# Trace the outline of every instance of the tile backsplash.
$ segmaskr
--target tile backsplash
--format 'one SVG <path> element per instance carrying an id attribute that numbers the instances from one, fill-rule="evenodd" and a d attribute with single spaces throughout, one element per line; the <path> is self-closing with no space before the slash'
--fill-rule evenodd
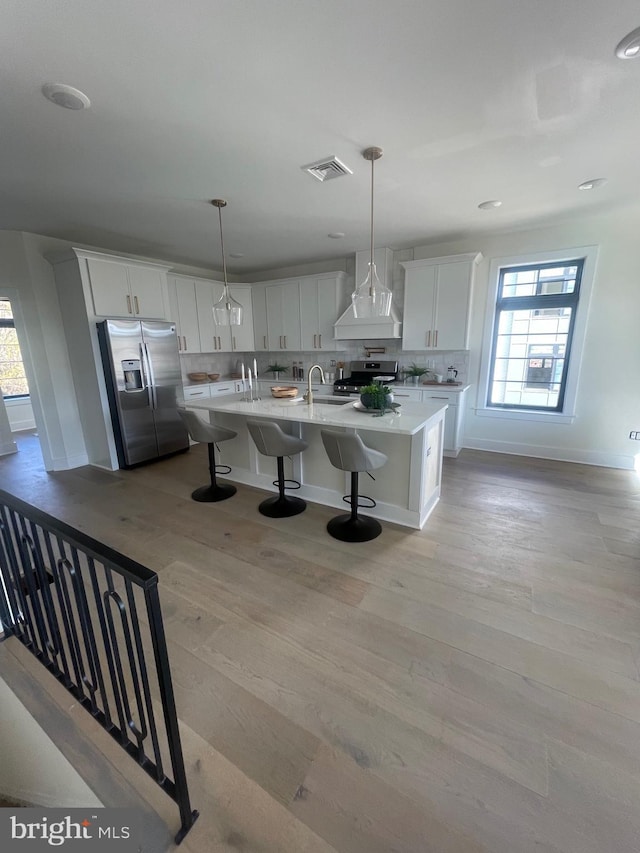
<path id="1" fill-rule="evenodd" d="M 336 368 L 330 363 L 342 361 L 345 365 L 345 376 L 349 371 L 349 363 L 354 360 L 361 360 L 367 358 L 363 341 L 343 341 L 340 350 L 320 352 L 316 351 L 305 352 L 239 353 L 224 353 L 185 354 L 180 357 L 184 383 L 188 382 L 187 373 L 194 372 L 220 373 L 222 378 L 229 376 L 243 360 L 247 367 L 252 366 L 254 357 L 256 358 L 259 375 L 271 378 L 267 371 L 268 365 L 275 362 L 288 366 L 283 378 L 292 378 L 291 370 L 293 361 L 303 362 L 305 372 L 313 364 L 318 363 L 327 372 L 335 372 Z M 413 363 L 427 367 L 433 373 L 441 374 L 446 377 L 447 367 L 452 366 L 458 370 L 457 381 L 468 382 L 468 351 L 405 351 L 401 349 L 401 340 L 394 340 L 366 341 L 368 347 L 385 349 L 384 353 L 372 355 L 371 359 L 382 360 L 397 360 L 400 369 Z"/>

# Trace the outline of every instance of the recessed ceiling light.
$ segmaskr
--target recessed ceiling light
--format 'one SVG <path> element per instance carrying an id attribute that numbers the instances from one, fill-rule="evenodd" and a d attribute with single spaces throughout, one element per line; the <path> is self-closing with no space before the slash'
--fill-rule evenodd
<path id="1" fill-rule="evenodd" d="M 235 253 L 231 252 L 229 253 L 229 257 L 236 259 L 244 257 L 244 253 L 240 253 L 236 252 Z"/>
<path id="2" fill-rule="evenodd" d="M 591 190 L 600 187 L 606 183 L 606 179 L 602 178 L 595 179 L 591 179 L 581 183 L 578 187 L 579 190 Z"/>
<path id="3" fill-rule="evenodd" d="M 498 208 L 502 205 L 502 201 L 498 200 L 488 200 L 478 204 L 478 208 L 484 210 L 490 210 Z"/>
<path id="4" fill-rule="evenodd" d="M 627 35 L 620 41 L 615 50 L 616 56 L 622 59 L 631 59 L 640 56 L 640 27 L 634 30 Z"/>
<path id="5" fill-rule="evenodd" d="M 44 84 L 41 90 L 44 96 L 53 103 L 61 107 L 72 110 L 81 110 L 89 108 L 91 103 L 89 98 L 82 92 L 75 88 L 65 84 Z"/>
<path id="6" fill-rule="evenodd" d="M 345 232 L 331 232 L 326 235 L 330 238 L 335 239 L 339 239 L 344 237 L 345 236 Z"/>

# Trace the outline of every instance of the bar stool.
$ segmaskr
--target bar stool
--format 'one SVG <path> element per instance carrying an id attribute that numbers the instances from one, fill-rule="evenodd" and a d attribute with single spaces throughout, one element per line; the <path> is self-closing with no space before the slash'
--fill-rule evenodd
<path id="1" fill-rule="evenodd" d="M 338 469 L 351 472 L 351 493 L 342 499 L 351 505 L 351 513 L 334 517 L 327 523 L 327 529 L 330 535 L 339 540 L 349 542 L 362 542 L 371 540 L 379 536 L 382 531 L 381 525 L 376 519 L 358 515 L 359 500 L 362 498 L 372 502 L 364 506 L 374 507 L 376 504 L 372 497 L 358 495 L 358 476 L 360 471 L 369 472 L 383 466 L 389 457 L 382 453 L 366 446 L 358 434 L 325 429 L 320 431 L 323 443 L 331 464 Z"/>
<path id="2" fill-rule="evenodd" d="M 261 502 L 258 508 L 260 513 L 266 516 L 274 518 L 287 517 L 299 514 L 306 509 L 306 502 L 299 498 L 285 495 L 285 488 L 288 483 L 290 488 L 299 488 L 301 484 L 294 480 L 286 480 L 284 476 L 284 468 L 283 457 L 299 453 L 306 449 L 308 444 L 303 440 L 285 433 L 276 422 L 264 420 L 247 420 L 247 427 L 259 452 L 264 455 L 277 458 L 278 479 L 272 483 L 278 486 L 279 494 Z"/>
<path id="3" fill-rule="evenodd" d="M 208 448 L 210 479 L 210 484 L 201 487 L 192 492 L 191 497 L 194 501 L 205 502 L 216 502 L 228 499 L 236 493 L 236 487 L 230 484 L 218 484 L 216 478 L 217 468 L 225 468 L 219 473 L 229 473 L 232 469 L 228 466 L 217 466 L 215 460 L 215 444 L 237 437 L 237 432 L 227 428 L 205 422 L 194 412 L 178 407 L 178 413 L 185 425 L 193 441 L 207 444 Z"/>

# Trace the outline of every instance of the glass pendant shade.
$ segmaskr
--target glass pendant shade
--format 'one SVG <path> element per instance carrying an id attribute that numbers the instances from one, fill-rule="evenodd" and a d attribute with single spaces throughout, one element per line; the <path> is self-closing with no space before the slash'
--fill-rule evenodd
<path id="1" fill-rule="evenodd" d="M 370 262 L 368 273 L 365 279 L 352 294 L 352 301 L 354 316 L 356 318 L 378 317 L 389 316 L 391 310 L 392 292 L 379 281 L 375 263 Z"/>
<path id="2" fill-rule="evenodd" d="M 391 316 L 392 294 L 391 290 L 381 283 L 378 277 L 374 260 L 374 162 L 382 156 L 382 149 L 375 147 L 366 149 L 363 153 L 363 158 L 371 162 L 371 209 L 370 230 L 371 252 L 368 273 L 364 281 L 352 292 L 352 303 L 353 311 L 355 319 Z"/>
<path id="3" fill-rule="evenodd" d="M 224 289 L 222 295 L 213 306 L 213 319 L 216 326 L 233 326 L 242 325 L 244 311 L 243 307 L 230 293 L 227 280 L 226 261 L 222 225 L 222 208 L 226 206 L 227 202 L 221 199 L 214 199 L 210 203 L 218 209 L 224 280 Z"/>
<path id="4" fill-rule="evenodd" d="M 220 298 L 213 306 L 213 313 L 214 323 L 219 326 L 243 325 L 243 306 L 236 300 L 232 296 L 226 284 L 225 288 Z"/>

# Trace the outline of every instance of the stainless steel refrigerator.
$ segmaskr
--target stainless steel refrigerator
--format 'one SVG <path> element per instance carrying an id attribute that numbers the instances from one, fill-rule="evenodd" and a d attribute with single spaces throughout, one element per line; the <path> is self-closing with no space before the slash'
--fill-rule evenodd
<path id="1" fill-rule="evenodd" d="M 177 412 L 178 403 L 181 397 L 182 385 L 175 324 L 161 321 L 105 320 L 97 324 L 99 340 L 119 464 L 124 468 L 187 449 L 189 445 L 188 434 Z"/>

